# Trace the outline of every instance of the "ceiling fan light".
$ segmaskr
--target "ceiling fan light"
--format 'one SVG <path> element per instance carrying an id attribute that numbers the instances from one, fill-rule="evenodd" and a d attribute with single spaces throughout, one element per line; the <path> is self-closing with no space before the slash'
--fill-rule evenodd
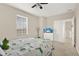
<path id="1" fill-rule="evenodd" d="M 41 6 L 40 9 L 43 9 Z"/>

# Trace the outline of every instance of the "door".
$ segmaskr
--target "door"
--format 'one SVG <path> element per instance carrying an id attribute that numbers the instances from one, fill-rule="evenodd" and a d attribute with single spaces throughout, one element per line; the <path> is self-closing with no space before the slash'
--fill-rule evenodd
<path id="1" fill-rule="evenodd" d="M 75 44 L 74 33 L 74 18 L 69 19 L 65 20 L 65 35 L 66 43 L 71 44 L 73 47 L 76 43 Z"/>
<path id="2" fill-rule="evenodd" d="M 71 19 L 59 20 L 55 20 L 54 23 L 54 40 L 57 41 L 69 44 L 73 46 L 77 43 L 75 43 L 74 34 L 74 18 L 69 18 Z"/>
<path id="3" fill-rule="evenodd" d="M 54 41 L 64 42 L 65 41 L 64 36 L 64 32 L 65 34 L 64 29 L 64 21 L 62 20 L 57 20 L 55 21 L 54 22 Z"/>

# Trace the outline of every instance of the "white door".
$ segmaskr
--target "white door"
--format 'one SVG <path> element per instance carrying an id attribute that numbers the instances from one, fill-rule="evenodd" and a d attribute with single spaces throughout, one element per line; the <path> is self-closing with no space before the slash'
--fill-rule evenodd
<path id="1" fill-rule="evenodd" d="M 58 21 L 54 21 L 54 41 L 64 42 L 64 21 L 62 20 L 56 20 Z"/>
<path id="2" fill-rule="evenodd" d="M 74 18 L 70 18 L 72 19 L 59 20 L 54 21 L 54 41 L 65 42 L 70 44 L 74 46 Z"/>
<path id="3" fill-rule="evenodd" d="M 72 19 L 67 19 L 65 22 L 65 37 L 66 41 L 68 44 L 72 44 L 73 47 L 74 45 L 74 18 L 70 18 Z"/>

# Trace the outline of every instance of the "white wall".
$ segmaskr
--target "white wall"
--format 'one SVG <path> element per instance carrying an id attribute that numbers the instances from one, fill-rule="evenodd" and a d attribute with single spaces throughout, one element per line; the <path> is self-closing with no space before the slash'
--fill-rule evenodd
<path id="1" fill-rule="evenodd" d="M 76 24 L 76 35 L 75 33 L 76 37 L 76 47 L 79 54 L 79 4 L 77 4 L 77 5 L 74 16 L 75 16 Z"/>
<path id="2" fill-rule="evenodd" d="M 2 4 L 0 4 L 0 39 L 4 39 L 2 38 L 7 37 L 9 39 L 13 39 L 17 38 L 16 31 L 16 15 L 19 15 L 17 14 L 22 15 L 24 15 L 22 16 L 28 17 L 28 36 L 27 34 L 23 37 L 36 37 L 37 33 L 37 31 L 36 30 L 39 25 L 38 23 L 39 21 L 38 20 L 39 18 L 28 13 L 23 11 L 9 6 Z"/>

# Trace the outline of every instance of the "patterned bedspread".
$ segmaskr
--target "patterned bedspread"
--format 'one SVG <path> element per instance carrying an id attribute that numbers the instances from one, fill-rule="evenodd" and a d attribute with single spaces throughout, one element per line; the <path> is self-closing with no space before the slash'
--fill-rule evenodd
<path id="1" fill-rule="evenodd" d="M 10 40 L 9 43 L 10 48 L 7 50 L 5 52 L 7 56 L 48 56 L 52 54 L 52 50 L 51 52 L 52 48 L 52 41 L 48 40 L 41 39 L 37 38 L 24 38 L 20 39 Z"/>

